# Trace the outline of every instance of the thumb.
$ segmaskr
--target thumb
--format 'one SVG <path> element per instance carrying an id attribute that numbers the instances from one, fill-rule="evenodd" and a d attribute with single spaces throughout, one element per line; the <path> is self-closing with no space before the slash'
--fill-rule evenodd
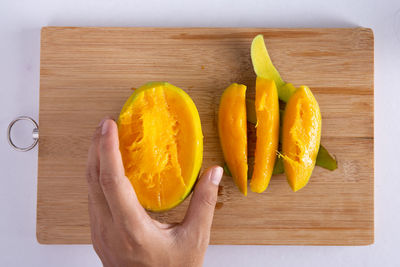
<path id="1" fill-rule="evenodd" d="M 222 177 L 223 169 L 219 166 L 214 166 L 205 171 L 202 175 L 199 181 L 196 186 L 188 209 L 182 225 L 186 230 L 190 229 L 190 232 L 195 233 L 199 239 L 206 238 L 208 243 L 209 237 L 213 216 L 214 211 L 217 199 L 218 190 L 218 186 Z"/>

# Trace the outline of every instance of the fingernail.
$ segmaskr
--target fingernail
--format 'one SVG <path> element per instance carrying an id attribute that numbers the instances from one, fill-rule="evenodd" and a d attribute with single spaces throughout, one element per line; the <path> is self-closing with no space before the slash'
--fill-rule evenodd
<path id="1" fill-rule="evenodd" d="M 108 120 L 106 119 L 102 125 L 102 129 L 101 134 L 104 135 L 106 134 L 109 128 L 110 124 L 110 120 Z"/>
<path id="2" fill-rule="evenodd" d="M 98 125 L 98 127 L 101 127 L 103 125 L 104 121 L 108 119 L 107 117 L 106 117 L 102 119 Z"/>
<path id="3" fill-rule="evenodd" d="M 212 183 L 216 185 L 219 185 L 220 182 L 222 177 L 223 171 L 223 170 L 220 166 L 216 166 L 218 167 L 213 168 L 212 173 L 210 178 Z"/>

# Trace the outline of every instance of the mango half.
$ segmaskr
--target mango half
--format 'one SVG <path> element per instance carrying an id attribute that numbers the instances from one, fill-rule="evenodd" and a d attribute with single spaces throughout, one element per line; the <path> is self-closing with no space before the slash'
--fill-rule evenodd
<path id="1" fill-rule="evenodd" d="M 126 102 L 119 115 L 118 124 L 120 147 L 126 175 L 134 188 L 139 201 L 144 208 L 151 211 L 162 211 L 171 209 L 181 203 L 190 193 L 194 185 L 201 167 L 203 155 L 203 137 L 200 119 L 196 106 L 188 94 L 181 89 L 165 82 L 151 82 L 137 89 Z"/>
<path id="2" fill-rule="evenodd" d="M 284 168 L 289 184 L 293 191 L 297 191 L 305 186 L 309 180 L 315 165 L 320 145 L 321 131 L 321 115 L 318 103 L 309 88 L 305 86 L 300 86 L 286 104 L 283 120 L 282 131 L 282 157 L 284 161 Z"/>

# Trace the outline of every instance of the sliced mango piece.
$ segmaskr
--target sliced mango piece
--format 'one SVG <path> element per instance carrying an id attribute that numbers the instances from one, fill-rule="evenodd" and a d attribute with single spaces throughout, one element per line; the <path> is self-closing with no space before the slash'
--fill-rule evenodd
<path id="1" fill-rule="evenodd" d="M 201 167 L 203 154 L 203 138 L 199 114 L 195 105 L 191 98 L 181 89 L 165 82 L 151 82 L 134 91 L 123 107 L 118 120 L 118 128 L 121 153 L 125 169 L 125 173 L 135 190 L 139 201 L 146 210 L 159 211 L 171 209 L 183 201 L 191 192 Z"/>
<path id="2" fill-rule="evenodd" d="M 305 186 L 308 182 L 314 168 L 320 144 L 321 132 L 321 115 L 319 106 L 310 89 L 305 86 L 300 86 L 287 103 L 283 119 L 282 134 L 282 157 L 284 161 L 284 168 L 289 184 L 293 191 L 297 191 Z"/>
<path id="3" fill-rule="evenodd" d="M 253 192 L 262 193 L 268 186 L 273 172 L 278 149 L 279 135 L 279 103 L 277 89 L 273 80 L 257 77 L 256 84 L 256 94 L 255 107 L 257 119 L 256 130 L 257 139 L 256 141 L 255 160 L 252 178 L 250 183 L 250 187 Z"/>
<path id="4" fill-rule="evenodd" d="M 224 92 L 221 97 L 218 115 L 218 130 L 224 158 L 232 175 L 234 181 L 241 192 L 245 195 L 247 195 L 247 175 L 248 171 L 247 156 L 247 127 L 246 104 L 246 86 L 244 85 L 233 83 Z"/>

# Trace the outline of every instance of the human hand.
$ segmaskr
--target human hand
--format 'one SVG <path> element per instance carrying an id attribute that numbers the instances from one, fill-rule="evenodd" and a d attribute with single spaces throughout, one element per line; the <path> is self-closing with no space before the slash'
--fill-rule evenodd
<path id="1" fill-rule="evenodd" d="M 209 242 L 212 220 L 217 197 L 218 185 L 221 179 L 223 171 L 221 167 L 215 166 L 205 171 L 200 178 L 196 186 L 185 217 L 181 223 L 173 224 L 164 224 L 152 219 L 146 212 L 139 202 L 131 184 L 125 175 L 119 147 L 118 132 L 116 124 L 112 119 L 105 119 L 100 124 L 95 133 L 88 157 L 87 176 L 89 199 L 89 210 L 91 229 L 91 235 L 93 246 L 104 266 L 202 266 L 204 255 Z"/>

